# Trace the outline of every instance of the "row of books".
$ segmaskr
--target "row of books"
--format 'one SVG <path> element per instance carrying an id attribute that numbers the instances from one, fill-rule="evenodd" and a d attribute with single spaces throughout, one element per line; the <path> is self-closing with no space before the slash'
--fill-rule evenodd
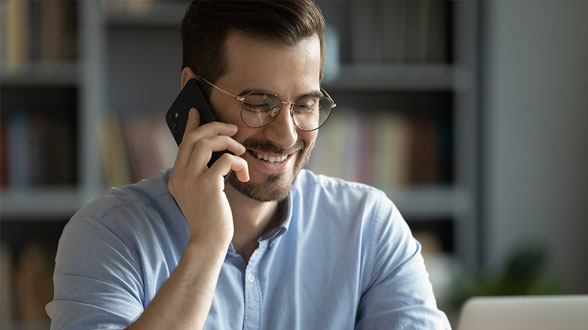
<path id="1" fill-rule="evenodd" d="M 77 52 L 76 31 L 77 21 L 76 10 L 76 1 L 45 0 L 41 1 L 11 0 L 3 0 L 0 9 L 0 28 L 2 32 L 0 50 L 4 68 L 10 71 L 18 70 L 24 64 L 34 62 L 52 62 L 75 60 Z"/>
<path id="2" fill-rule="evenodd" d="M 173 165 L 177 151 L 177 146 L 165 123 L 163 116 L 158 117 L 122 118 L 117 114 L 112 112 L 103 119 L 99 129 L 99 135 L 105 179 L 108 186 L 115 187 L 154 176 L 161 170 L 165 170 Z"/>
<path id="3" fill-rule="evenodd" d="M 452 179 L 452 130 L 449 118 L 427 114 L 415 114 L 390 111 L 373 111 L 368 113 L 357 111 L 339 109 L 320 130 L 314 151 L 307 166 L 315 172 L 368 184 L 384 189 L 390 189 L 408 186 L 449 183 Z"/>
<path id="4" fill-rule="evenodd" d="M 447 63 L 450 59 L 450 43 L 451 37 L 448 22 L 451 8 L 448 1 L 432 0 L 424 1 L 353 1 L 349 3 L 349 16 L 351 20 L 350 36 L 346 37 L 351 40 L 349 52 L 353 63 Z"/>
<path id="5" fill-rule="evenodd" d="M 0 126 L 1 150 L 1 157 L 0 186 L 6 186 L 18 190 L 25 190 L 33 187 L 74 185 L 77 179 L 76 134 L 75 123 L 64 114 L 56 115 L 41 111 L 28 111 L 23 109 L 18 111 L 11 111 L 3 116 Z"/>
<path id="6" fill-rule="evenodd" d="M 166 2 L 165 0 L 127 0 L 123 1 L 101 0 L 101 5 L 102 9 L 106 11 L 119 12 L 124 12 L 138 15 L 153 11 L 156 6 Z M 185 3 L 186 7 L 188 6 L 189 2 L 186 0 Z"/>
<path id="7" fill-rule="evenodd" d="M 444 183 L 451 181 L 452 171 L 452 129 L 450 120 L 427 115 L 410 114 L 388 111 L 365 112 L 340 110 L 334 115 L 320 131 L 316 146 L 308 166 L 316 172 L 370 184 L 386 188 L 410 185 Z M 10 114 L 0 127 L 2 139 L 2 172 L 0 176 L 0 184 L 16 189 L 25 189 L 37 186 L 76 184 L 76 159 L 75 130 L 71 121 L 41 112 L 31 112 L 21 111 Z M 106 182 L 110 186 L 118 186 L 152 176 L 174 164 L 177 147 L 162 118 L 143 118 L 121 119 L 115 114 L 106 117 L 99 127 L 99 137 Z"/>
<path id="8" fill-rule="evenodd" d="M 6 245 L 0 245 L 0 289 L 0 326 L 13 323 L 25 327 L 35 327 L 42 323 L 48 323 L 49 319 L 45 311 L 45 306 L 53 297 L 53 289 L 52 276 L 54 265 L 55 249 L 48 249 L 46 245 L 33 242 L 28 242 L 18 252 Z"/>
<path id="9" fill-rule="evenodd" d="M 308 167 L 315 172 L 369 184 L 385 189 L 407 186 L 450 183 L 452 179 L 453 163 L 453 137 L 450 117 L 426 113 L 419 114 L 390 111 L 373 111 L 366 113 L 342 109 L 337 111 L 321 129 Z M 163 119 L 158 117 L 129 118 L 123 119 L 116 115 L 109 115 L 102 123 L 99 130 L 105 178 L 109 186 L 118 186 L 153 176 L 159 171 L 172 166 L 177 152 L 177 147 Z"/>

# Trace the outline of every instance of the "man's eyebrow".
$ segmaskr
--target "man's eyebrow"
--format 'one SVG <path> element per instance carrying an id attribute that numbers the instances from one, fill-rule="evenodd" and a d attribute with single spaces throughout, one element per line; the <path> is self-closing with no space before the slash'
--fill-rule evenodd
<path id="1" fill-rule="evenodd" d="M 277 96 L 281 99 L 282 97 L 276 93 L 272 91 L 267 90 L 260 88 L 247 88 L 239 93 L 238 96 L 243 96 L 250 93 L 261 93 L 273 95 Z M 319 97 L 323 96 L 323 94 L 320 90 L 317 90 L 302 94 L 301 94 L 295 97 L 294 101 L 301 99 L 305 97 Z"/>
<path id="2" fill-rule="evenodd" d="M 277 94 L 271 91 L 260 88 L 248 88 L 242 91 L 237 95 L 242 96 L 243 96 L 250 93 L 262 93 L 266 94 L 277 95 Z"/>
<path id="3" fill-rule="evenodd" d="M 323 95 L 323 93 L 319 90 L 315 91 L 314 91 L 300 95 L 296 96 L 294 100 L 298 100 L 303 98 L 306 97 L 322 97 Z"/>

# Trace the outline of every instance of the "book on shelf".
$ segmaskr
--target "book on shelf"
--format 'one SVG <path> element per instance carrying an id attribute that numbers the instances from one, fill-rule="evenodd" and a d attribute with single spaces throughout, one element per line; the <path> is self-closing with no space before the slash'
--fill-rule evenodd
<path id="1" fill-rule="evenodd" d="M 57 61 L 76 58 L 76 49 L 77 45 L 76 40 L 76 13 L 75 2 L 65 1 L 39 1 L 39 59 L 45 61 Z"/>
<path id="2" fill-rule="evenodd" d="M 129 0 L 123 1 L 101 0 L 101 6 L 105 11 L 120 12 L 126 12 L 132 15 L 139 15 L 147 13 L 153 10 L 155 6 L 159 3 L 165 3 L 165 1 L 157 0 Z"/>
<path id="3" fill-rule="evenodd" d="M 15 283 L 17 316 L 17 320 L 23 324 L 34 324 L 40 321 L 50 321 L 45 311 L 45 305 L 53 298 L 53 290 L 52 275 L 54 268 L 51 258 L 55 255 L 50 256 L 46 248 L 34 242 L 31 242 L 26 244 L 23 250 L 18 257 L 15 272 Z"/>
<path id="4" fill-rule="evenodd" d="M 376 19 L 379 8 L 370 3 L 355 1 L 350 2 L 351 18 L 351 24 L 353 27 L 351 34 L 352 45 L 351 54 L 352 60 L 359 63 L 366 62 L 380 62 L 382 52 L 381 48 L 382 44 L 382 39 L 380 36 L 381 27 L 380 26 L 381 20 Z"/>
<path id="5" fill-rule="evenodd" d="M 439 171 L 441 159 L 450 159 L 451 155 L 441 154 L 451 152 L 447 149 L 441 149 L 438 140 L 442 125 L 438 118 L 396 111 L 372 111 L 367 113 L 348 109 L 341 109 L 321 128 L 308 168 L 318 173 L 342 178 L 348 180 L 366 183 L 385 190 L 404 187 L 409 185 L 438 184 L 447 179 Z"/>
<path id="6" fill-rule="evenodd" d="M 7 129 L 8 127 L 3 117 L 0 121 L 0 187 L 7 185 L 8 181 L 8 168 L 9 164 L 8 155 L 8 136 Z"/>
<path id="7" fill-rule="evenodd" d="M 76 1 L 38 1 L 4 0 L 0 13 L 0 27 L 2 34 L 0 49 L 3 49 L 1 54 L 4 69 L 10 71 L 17 71 L 24 65 L 28 63 L 66 61 L 73 60 L 76 56 L 77 51 L 76 30 Z"/>
<path id="8" fill-rule="evenodd" d="M 416 184 L 424 184 L 436 182 L 440 179 L 437 171 L 438 155 L 436 146 L 437 128 L 434 121 L 430 116 L 420 115 L 416 115 L 411 118 L 411 132 L 410 141 L 411 139 L 410 155 L 411 163 L 409 173 L 409 182 Z"/>
<path id="9" fill-rule="evenodd" d="M 28 37 L 29 33 L 28 4 L 26 1 L 11 0 L 5 0 L 0 8 L 2 10 L 0 13 L 2 16 L 0 22 L 2 26 L 3 35 L 2 40 L 2 53 L 3 69 L 15 69 L 27 59 L 28 55 Z"/>
<path id="10" fill-rule="evenodd" d="M 76 157 L 75 140 L 73 125 L 66 116 L 52 115 L 39 111 L 28 111 L 24 109 L 10 111 L 6 116 L 6 122 L 2 126 L 3 137 L 2 159 L 2 185 L 8 186 L 12 189 L 23 190 L 35 187 L 59 185 L 69 185 L 74 184 L 76 177 L 75 161 Z"/>
<path id="11" fill-rule="evenodd" d="M 382 183 L 389 187 L 402 187 L 408 184 L 408 180 L 407 175 L 409 167 L 409 144 L 410 132 L 408 120 L 405 115 L 393 112 L 385 112 L 376 119 L 374 128 L 376 132 L 374 147 L 375 150 L 373 171 L 374 175 L 372 183 Z"/>
<path id="12" fill-rule="evenodd" d="M 51 145 L 52 131 L 54 128 L 50 126 L 50 122 L 44 114 L 38 113 L 28 114 L 28 132 L 26 133 L 29 137 L 27 154 L 31 160 L 28 165 L 29 177 L 29 181 L 30 185 L 37 186 L 50 183 L 49 177 L 52 175 L 48 171 L 53 156 L 51 152 Z"/>
<path id="13" fill-rule="evenodd" d="M 106 183 L 108 187 L 118 187 L 127 184 L 131 182 L 130 166 L 128 161 L 126 144 L 122 133 L 121 124 L 118 115 L 109 111 L 102 119 L 98 128 L 99 144 L 102 155 L 102 159 Z"/>
<path id="14" fill-rule="evenodd" d="M 448 51 L 450 48 L 451 36 L 450 38 L 451 27 L 449 24 L 450 19 L 449 18 L 451 7 L 447 1 L 430 1 L 428 5 L 429 12 L 425 32 L 426 37 L 425 62 L 430 63 L 442 63 L 450 61 L 450 57 Z"/>
<path id="15" fill-rule="evenodd" d="M 154 176 L 160 171 L 168 168 L 172 166 L 175 160 L 175 152 L 177 148 L 173 139 L 167 128 L 163 118 L 134 118 L 123 123 L 123 128 L 128 147 L 130 158 L 131 170 L 133 181 L 136 181 Z"/>
<path id="16" fill-rule="evenodd" d="M 404 64 L 427 63 L 445 63 L 449 60 L 447 53 L 450 36 L 447 32 L 448 28 L 450 5 L 449 1 L 430 0 L 422 1 L 352 1 L 348 5 L 351 28 L 349 37 L 351 41 L 349 52 L 352 63 L 381 63 Z"/>
<path id="17" fill-rule="evenodd" d="M 45 311 L 45 305 L 53 298 L 53 287 L 52 278 L 54 267 L 55 250 L 42 243 L 31 240 L 31 241 L 0 245 L 0 292 L 0 326 L 12 323 L 17 323 L 25 328 L 33 328 L 43 322 L 48 322 L 49 319 Z"/>
<path id="18" fill-rule="evenodd" d="M 177 146 L 163 119 L 159 117 L 121 118 L 116 115 L 108 115 L 99 128 L 100 141 L 106 184 L 114 187 L 119 186 L 151 177 L 173 165 L 177 151 Z"/>
<path id="19" fill-rule="evenodd" d="M 404 47 L 405 51 L 403 62 L 410 63 L 425 63 L 426 61 L 427 43 L 429 42 L 427 33 L 430 22 L 430 1 L 412 1 L 410 2 L 400 2 L 406 7 L 405 14 L 406 30 L 407 34 L 404 39 L 405 43 Z"/>
<path id="20" fill-rule="evenodd" d="M 0 244 L 0 288 L 3 288 L 0 291 L 0 324 L 8 322 L 14 319 L 15 314 L 14 305 L 14 287 L 13 283 L 14 279 L 14 263 L 11 251 L 10 251 L 9 247 L 4 244 Z"/>
<path id="21" fill-rule="evenodd" d="M 30 138 L 28 120 L 28 114 L 24 111 L 16 111 L 8 120 L 7 153 L 5 156 L 9 161 L 7 170 L 8 174 L 7 184 L 14 189 L 25 189 L 29 187 L 31 182 L 29 168 L 31 163 L 29 149 L 30 144 L 29 139 Z"/>
<path id="22" fill-rule="evenodd" d="M 405 56 L 405 46 L 407 35 L 407 22 L 406 7 L 404 3 L 400 1 L 384 1 L 380 4 L 381 8 L 378 12 L 378 17 L 382 22 L 381 36 L 382 42 L 382 61 L 390 63 L 403 63 Z"/>

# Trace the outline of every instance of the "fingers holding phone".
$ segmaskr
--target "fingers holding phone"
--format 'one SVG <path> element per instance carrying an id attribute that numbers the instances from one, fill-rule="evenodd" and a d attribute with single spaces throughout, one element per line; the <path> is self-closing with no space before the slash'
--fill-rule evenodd
<path id="1" fill-rule="evenodd" d="M 201 170 L 205 169 L 202 165 L 202 160 L 206 160 L 203 165 L 210 164 L 210 160 L 213 154 L 223 151 L 228 151 L 235 155 L 240 155 L 244 153 L 246 149 L 239 143 L 230 137 L 237 133 L 237 128 L 235 125 L 218 122 L 207 123 L 199 127 L 199 113 L 193 108 L 189 114 L 185 132 L 183 136 L 182 142 L 179 147 L 176 161 L 176 165 L 192 166 L 195 169 Z"/>
<path id="2" fill-rule="evenodd" d="M 224 176 L 232 170 L 236 172 L 239 179 L 246 182 L 249 178 L 248 169 L 246 161 L 238 156 L 245 152 L 245 148 L 239 143 L 231 138 L 237 131 L 237 126 L 224 123 L 214 122 L 199 126 L 198 112 L 193 108 L 189 114 L 184 135 L 179 147 L 174 170 L 168 184 L 169 189 L 187 220 L 190 229 L 191 239 L 210 240 L 211 244 L 228 244 L 231 240 L 234 231 L 230 207 L 224 193 Z M 227 149 L 233 154 L 225 153 L 208 168 L 207 164 L 213 153 Z"/>
<path id="3" fill-rule="evenodd" d="M 234 230 L 231 209 L 224 191 L 224 176 L 234 170 L 241 181 L 249 180 L 248 170 L 246 161 L 238 156 L 245 152 L 245 148 L 231 137 L 237 133 L 237 126 L 216 121 L 206 99 L 195 79 L 190 79 L 184 86 L 182 90 L 166 114 L 166 122 L 179 147 L 173 172 L 168 183 L 168 188 L 178 204 L 188 223 L 190 230 L 190 239 L 207 243 L 212 247 L 216 246 L 221 249 L 227 247 L 232 238 Z"/>

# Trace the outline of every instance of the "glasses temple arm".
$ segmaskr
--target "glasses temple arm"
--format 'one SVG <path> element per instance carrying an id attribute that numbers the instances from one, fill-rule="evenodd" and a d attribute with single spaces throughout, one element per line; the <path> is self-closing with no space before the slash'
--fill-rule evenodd
<path id="1" fill-rule="evenodd" d="M 203 81 L 212 87 L 230 96 L 235 98 L 240 101 L 242 97 L 234 95 L 217 86 L 210 82 L 206 79 L 199 75 L 195 75 L 197 76 L 195 77 L 198 81 L 202 80 Z"/>

